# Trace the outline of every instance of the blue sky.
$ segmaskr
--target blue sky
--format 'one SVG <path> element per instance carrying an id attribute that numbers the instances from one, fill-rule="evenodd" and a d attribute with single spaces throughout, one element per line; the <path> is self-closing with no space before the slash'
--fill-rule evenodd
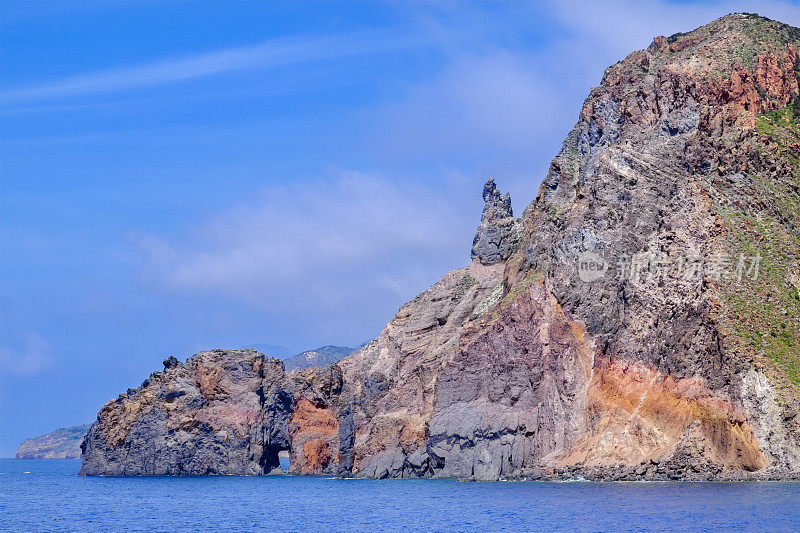
<path id="1" fill-rule="evenodd" d="M 58 427 L 93 421 L 99 407 L 128 387 L 136 386 L 169 355 L 183 359 L 201 349 L 271 343 L 297 351 L 325 344 L 357 345 L 377 335 L 399 307 L 453 268 L 465 265 L 480 212 L 482 183 L 493 175 L 519 212 L 533 199 L 549 162 L 576 119 L 581 102 L 606 66 L 649 44 L 654 35 L 686 31 L 732 11 L 751 11 L 800 26 L 800 6 L 791 2 L 674 3 L 646 0 L 609 3 L 293 3 L 3 2 L 0 6 L 0 172 L 0 365 L 0 456 L 11 456 L 20 440 Z"/>

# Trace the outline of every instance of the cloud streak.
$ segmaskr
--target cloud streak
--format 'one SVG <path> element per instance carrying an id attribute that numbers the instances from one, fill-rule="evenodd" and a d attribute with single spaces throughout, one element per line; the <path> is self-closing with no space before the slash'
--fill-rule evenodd
<path id="1" fill-rule="evenodd" d="M 383 52 L 425 45 L 425 35 L 393 29 L 382 29 L 327 36 L 295 36 L 272 39 L 258 44 L 181 57 L 78 75 L 33 86 L 5 91 L 2 95 L 2 102 L 8 104 L 141 88 L 183 81 L 248 69 L 273 67 Z"/>
<path id="2" fill-rule="evenodd" d="M 477 224 L 479 208 L 468 217 L 455 199 L 464 193 L 453 192 L 464 188 L 455 183 L 431 187 L 393 182 L 384 178 L 350 171 L 337 171 L 331 179 L 288 185 L 266 192 L 252 202 L 218 213 L 209 213 L 191 235 L 173 243 L 153 235 L 139 235 L 133 240 L 145 259 L 145 281 L 174 293 L 226 294 L 262 307 L 289 312 L 313 313 L 317 310 L 334 310 L 349 306 L 356 315 L 359 308 L 369 307 L 369 300 L 409 298 L 436 280 L 428 276 L 430 263 L 454 268 L 468 263 L 471 232 Z M 481 184 L 477 183 L 469 196 L 478 203 Z M 442 188 L 449 188 L 449 194 L 443 194 Z"/>

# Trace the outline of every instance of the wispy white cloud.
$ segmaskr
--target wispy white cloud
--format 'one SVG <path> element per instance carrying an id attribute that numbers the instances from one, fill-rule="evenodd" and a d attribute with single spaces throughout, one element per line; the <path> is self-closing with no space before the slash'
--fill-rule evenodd
<path id="1" fill-rule="evenodd" d="M 223 294 L 283 312 L 312 312 L 322 309 L 347 309 L 356 317 L 371 298 L 378 300 L 388 295 L 394 300 L 411 297 L 437 279 L 441 271 L 431 277 L 428 265 L 456 267 L 468 262 L 471 236 L 480 215 L 476 205 L 474 217 L 463 216 L 467 209 L 459 209 L 457 200 L 465 189 L 454 182 L 427 187 L 349 171 L 335 171 L 332 178 L 292 184 L 262 193 L 247 205 L 234 206 L 222 212 L 204 214 L 192 234 L 175 243 L 153 235 L 138 235 L 133 239 L 145 258 L 145 280 L 171 292 Z M 480 185 L 477 181 L 471 195 L 479 203 Z"/>
<path id="2" fill-rule="evenodd" d="M 32 333 L 26 336 L 22 344 L 23 348 L 16 348 L 6 345 L 0 346 L 0 371 L 9 375 L 22 376 L 30 376 L 38 374 L 50 367 L 53 361 L 50 355 L 51 348 L 47 341 L 37 333 Z"/>
<path id="3" fill-rule="evenodd" d="M 126 90 L 171 83 L 247 69 L 271 67 L 375 53 L 423 45 L 426 41 L 424 35 L 404 30 L 384 29 L 323 36 L 295 36 L 272 39 L 255 45 L 231 48 L 194 55 L 166 59 L 143 64 L 87 73 L 43 83 L 39 85 L 8 90 L 2 93 L 2 101 L 7 104 L 120 90 Z"/>
<path id="4" fill-rule="evenodd" d="M 565 102 L 557 88 L 557 83 L 541 76 L 541 66 L 530 56 L 503 50 L 481 54 L 463 54 L 455 58 L 446 71 L 433 81 L 412 87 L 402 101 L 386 105 L 377 118 L 380 123 L 390 122 L 393 126 L 385 130 L 389 147 L 405 156 L 411 155 L 450 154 L 461 152 L 468 154 L 480 149 L 484 151 L 529 150 L 532 144 L 551 134 L 555 118 L 562 114 Z"/>

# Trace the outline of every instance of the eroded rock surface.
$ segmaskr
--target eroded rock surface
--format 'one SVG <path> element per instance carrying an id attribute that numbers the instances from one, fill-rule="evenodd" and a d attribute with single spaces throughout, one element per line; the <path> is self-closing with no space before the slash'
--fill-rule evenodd
<path id="1" fill-rule="evenodd" d="M 130 389 L 102 408 L 84 441 L 81 474 L 88 475 L 264 474 L 279 466 L 278 452 L 289 448 L 287 427 L 291 398 L 286 393 L 286 379 L 282 363 L 252 350 L 213 350 L 199 353 L 182 364 L 172 357 L 164 362 L 165 370 L 153 373 L 138 389 Z"/>
<path id="2" fill-rule="evenodd" d="M 255 352 L 204 351 L 183 364 L 169 360 L 167 369 L 102 409 L 84 444 L 83 473 L 269 473 L 277 463 L 277 452 L 289 449 L 294 473 L 373 477 L 547 478 L 642 479 L 787 479 L 800 477 L 800 240 L 800 97 L 798 93 L 800 30 L 752 15 L 733 14 L 686 34 L 660 37 L 607 70 L 600 86 L 592 90 L 532 204 L 515 220 L 509 199 L 489 180 L 483 190 L 485 204 L 468 267 L 455 270 L 399 310 L 379 336 L 356 353 L 330 366 L 290 372 Z M 763 260 L 761 274 L 741 262 L 744 256 Z"/>
<path id="3" fill-rule="evenodd" d="M 474 238 L 471 255 L 473 259 L 485 264 L 499 263 L 505 261 L 515 249 L 518 243 L 518 229 L 513 214 L 510 196 L 509 194 L 502 195 L 497 189 L 493 177 L 486 182 L 483 191 L 483 198 L 485 203 L 481 218 L 481 222 Z"/>
<path id="4" fill-rule="evenodd" d="M 800 471 L 797 371 L 800 358 L 800 311 L 789 281 L 800 256 L 797 235 L 800 228 L 800 171 L 794 147 L 800 130 L 797 71 L 800 30 L 752 15 L 735 13 L 689 33 L 655 40 L 647 50 L 635 52 L 609 69 L 584 104 L 578 124 L 568 136 L 525 219 L 526 235 L 521 251 L 509 259 L 505 277 L 509 286 L 533 272 L 542 273 L 554 297 L 594 342 L 596 354 L 589 412 L 593 415 L 587 429 L 593 453 L 567 452 L 564 464 L 625 464 L 622 458 L 654 459 L 694 454 L 699 466 L 707 459 L 728 472 L 757 470 L 761 475 L 794 476 Z M 608 369 L 618 369 L 622 359 L 629 378 L 640 376 L 622 389 L 635 388 L 639 392 L 621 403 L 607 400 Z M 603 259 L 610 269 L 604 275 L 587 281 L 578 268 L 587 253 Z M 737 268 L 757 256 L 768 263 L 770 271 L 749 275 Z M 690 384 L 695 396 L 709 399 L 704 405 L 689 402 L 682 388 Z M 671 407 L 648 410 L 655 393 Z M 616 364 L 600 368 L 606 359 Z"/>

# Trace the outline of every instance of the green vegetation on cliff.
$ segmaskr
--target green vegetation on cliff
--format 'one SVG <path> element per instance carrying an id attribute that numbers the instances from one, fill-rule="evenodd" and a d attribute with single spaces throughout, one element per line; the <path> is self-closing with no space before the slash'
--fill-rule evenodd
<path id="1" fill-rule="evenodd" d="M 757 125 L 760 134 L 759 151 L 765 160 L 772 162 L 764 173 L 747 175 L 758 195 L 754 198 L 756 209 L 750 209 L 746 212 L 724 209 L 720 210 L 732 232 L 733 238 L 730 244 L 732 253 L 761 257 L 757 279 L 747 277 L 727 287 L 726 299 L 734 314 L 737 332 L 757 353 L 769 357 L 796 386 L 800 386 L 800 297 L 797 290 L 800 285 L 800 184 L 800 115 L 793 104 L 773 112 L 759 115 Z"/>

